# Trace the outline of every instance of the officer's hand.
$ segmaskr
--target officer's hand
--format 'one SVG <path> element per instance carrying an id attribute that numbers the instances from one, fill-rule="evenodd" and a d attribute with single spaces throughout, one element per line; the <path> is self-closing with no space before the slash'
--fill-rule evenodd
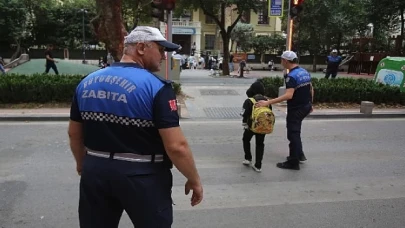
<path id="1" fill-rule="evenodd" d="M 310 113 L 314 112 L 313 111 L 313 107 L 311 107 Z"/>
<path id="2" fill-rule="evenodd" d="M 193 206 L 197 205 L 202 201 L 203 197 L 203 189 L 201 183 L 202 182 L 193 182 L 188 180 L 185 185 L 185 194 L 188 195 L 191 189 L 193 192 L 191 199 L 191 205 Z"/>
<path id="3" fill-rule="evenodd" d="M 254 105 L 257 107 L 264 107 L 269 105 L 265 103 L 267 102 L 266 101 L 261 100 L 259 101 Z"/>
<path id="4" fill-rule="evenodd" d="M 81 176 L 82 169 L 82 165 L 77 164 L 76 169 L 79 176 Z"/>

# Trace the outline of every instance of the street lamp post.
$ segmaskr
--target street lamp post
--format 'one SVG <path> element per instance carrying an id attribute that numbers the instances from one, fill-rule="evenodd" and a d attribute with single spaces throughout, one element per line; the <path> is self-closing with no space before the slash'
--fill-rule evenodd
<path id="1" fill-rule="evenodd" d="M 82 12 L 82 32 L 83 38 L 82 42 L 83 54 L 83 59 L 82 63 L 85 64 L 87 64 L 86 58 L 85 43 L 85 23 L 84 18 L 85 20 L 85 14 L 88 12 L 86 11 L 88 10 L 84 9 L 79 10 Z"/>
<path id="2" fill-rule="evenodd" d="M 289 51 L 291 50 L 292 42 L 293 23 L 293 19 L 291 17 L 291 12 L 290 14 L 291 8 L 291 1 L 295 1 L 293 0 L 289 0 L 288 3 L 288 14 L 287 25 L 286 50 Z M 280 96 L 284 95 L 286 91 L 286 84 L 284 79 L 283 82 L 283 86 L 281 87 L 279 87 L 279 90 L 278 95 Z M 288 74 L 288 70 L 286 69 L 284 69 L 284 74 Z M 279 103 L 282 105 L 286 105 L 286 101 Z"/>

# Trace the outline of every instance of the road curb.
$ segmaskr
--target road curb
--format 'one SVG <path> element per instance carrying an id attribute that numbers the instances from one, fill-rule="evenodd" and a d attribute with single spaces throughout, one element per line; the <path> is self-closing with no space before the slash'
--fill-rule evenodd
<path id="1" fill-rule="evenodd" d="M 405 113 L 387 113 L 369 114 L 365 114 L 357 113 L 359 114 L 353 113 L 349 113 L 345 114 L 311 114 L 305 118 L 312 119 L 342 119 L 346 118 L 347 119 L 357 119 L 355 118 L 362 119 L 367 119 L 386 118 L 405 118 Z"/>
<path id="2" fill-rule="evenodd" d="M 372 119 L 395 118 L 405 118 L 405 113 L 401 113 L 397 114 L 393 113 L 386 113 L 366 115 L 367 114 L 355 114 L 351 113 L 349 114 L 312 114 L 305 118 L 308 119 Z M 7 116 L 0 116 L 0 122 L 25 122 L 38 121 L 36 122 L 45 121 L 66 121 L 66 122 L 70 120 L 69 115 L 62 116 L 62 115 L 57 116 L 47 115 L 38 116 L 18 115 L 9 115 Z M 182 107 L 182 112 L 183 115 L 180 118 L 184 120 L 187 119 L 191 120 L 196 118 L 191 117 L 185 113 L 186 108 Z"/>

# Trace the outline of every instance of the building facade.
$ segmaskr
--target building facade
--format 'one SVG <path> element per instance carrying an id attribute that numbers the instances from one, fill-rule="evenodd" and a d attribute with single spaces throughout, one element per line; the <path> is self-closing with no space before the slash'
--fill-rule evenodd
<path id="1" fill-rule="evenodd" d="M 172 23 L 173 27 L 173 42 L 180 44 L 182 47 L 181 54 L 189 55 L 194 48 L 196 54 L 210 54 L 218 51 L 222 52 L 223 48 L 222 40 L 219 29 L 212 18 L 205 16 L 202 10 L 197 10 L 189 13 L 185 13 L 185 16 L 180 18 L 174 18 Z M 277 33 L 281 33 L 281 18 L 268 18 L 268 6 L 266 3 L 264 8 L 257 13 L 251 12 L 242 16 L 240 22 L 251 24 L 254 26 L 255 35 L 271 35 Z M 226 27 L 231 25 L 238 16 L 236 11 L 234 11 L 232 7 L 226 9 Z M 165 35 L 166 31 L 166 24 L 161 22 L 160 27 L 161 32 Z"/>

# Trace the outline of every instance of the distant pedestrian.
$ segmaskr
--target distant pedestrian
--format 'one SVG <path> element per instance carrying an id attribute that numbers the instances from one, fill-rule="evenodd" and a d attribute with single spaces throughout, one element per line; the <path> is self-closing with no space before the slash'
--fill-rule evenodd
<path id="1" fill-rule="evenodd" d="M 49 73 L 49 69 L 50 71 L 51 67 L 57 76 L 59 73 L 57 67 L 55 63 L 59 63 L 53 57 L 52 52 L 53 48 L 54 48 L 52 44 L 50 45 L 48 45 L 47 50 L 45 52 L 46 63 L 45 66 L 45 73 Z"/>
<path id="2" fill-rule="evenodd" d="M 229 70 L 231 74 L 234 70 L 234 61 L 233 63 L 234 59 L 234 55 L 232 54 L 230 54 L 229 61 Z"/>
<path id="3" fill-rule="evenodd" d="M 336 49 L 334 49 L 333 51 L 332 49 L 331 55 L 327 56 L 326 63 L 327 63 L 327 67 L 325 77 L 327 80 L 331 75 L 333 80 L 334 79 L 335 79 L 337 75 L 339 68 L 339 66 L 342 61 L 342 60 L 341 56 L 338 56 L 338 53 Z"/>
<path id="4" fill-rule="evenodd" d="M 111 54 L 109 51 L 106 58 L 107 66 L 111 66 L 112 64 L 113 62 L 114 64 L 114 58 Z"/>
<path id="5" fill-rule="evenodd" d="M 0 72 L 1 70 L 2 74 L 5 74 L 5 67 L 4 69 L 5 64 L 2 57 L 0 55 Z"/>
<path id="6" fill-rule="evenodd" d="M 244 70 L 246 66 L 246 62 L 245 60 L 241 60 L 241 62 L 239 64 L 239 68 L 238 73 L 239 71 L 239 77 L 242 78 L 244 77 Z"/>
<path id="7" fill-rule="evenodd" d="M 272 71 L 273 71 L 273 68 L 274 64 L 273 60 L 270 60 L 268 63 L 269 70 Z"/>
<path id="8" fill-rule="evenodd" d="M 287 125 L 287 137 L 290 142 L 289 147 L 289 156 L 287 157 L 287 161 L 277 164 L 277 167 L 284 169 L 288 169 L 299 170 L 300 168 L 299 162 L 307 160 L 303 151 L 301 136 L 301 132 L 302 122 L 307 115 L 312 111 L 312 105 L 314 93 L 309 72 L 302 68 L 297 64 L 298 60 L 296 53 L 289 51 L 285 51 L 281 57 L 281 63 L 284 68 L 289 70 L 289 73 L 285 76 L 286 88 L 285 94 L 277 98 L 266 101 L 259 101 L 256 105 L 261 107 L 282 102 L 283 101 L 287 101 L 287 115 L 286 119 Z"/>

